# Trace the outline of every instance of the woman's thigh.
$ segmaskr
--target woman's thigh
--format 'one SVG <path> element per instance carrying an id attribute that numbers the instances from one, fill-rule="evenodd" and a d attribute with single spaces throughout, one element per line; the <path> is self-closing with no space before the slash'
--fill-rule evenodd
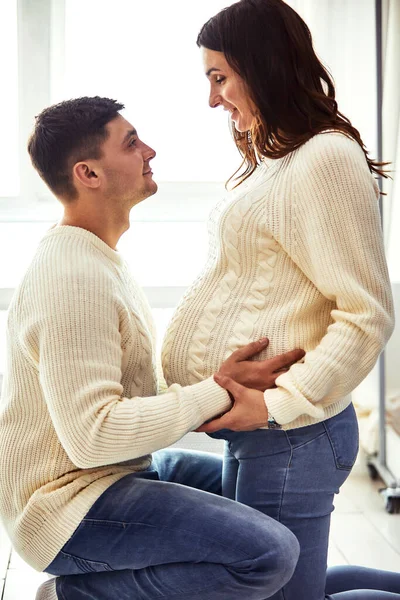
<path id="1" fill-rule="evenodd" d="M 330 518 L 333 507 L 333 498 L 348 475 L 357 455 L 358 433 L 354 411 L 351 407 L 332 421 L 288 432 L 260 430 L 251 434 L 230 434 L 228 444 L 230 452 L 239 463 L 236 479 L 236 500 L 252 507 L 283 523 L 295 534 L 300 544 L 300 558 L 292 579 L 280 592 L 273 596 L 273 600 L 322 600 L 325 596 L 325 586 Z M 354 439 L 348 444 L 349 435 Z"/>
<path id="2" fill-rule="evenodd" d="M 222 495 L 222 475 L 223 463 L 222 456 L 212 453 L 197 451 L 189 451 L 184 449 L 174 448 L 168 448 L 153 453 L 152 458 L 152 464 L 151 468 L 157 472 L 159 480 L 183 485 L 215 494 Z"/>
<path id="3" fill-rule="evenodd" d="M 229 449 L 229 445 L 226 441 L 224 449 L 223 461 L 222 482 L 222 495 L 226 498 L 228 498 L 232 500 L 236 500 L 237 484 L 237 480 L 239 471 L 240 463 Z"/>

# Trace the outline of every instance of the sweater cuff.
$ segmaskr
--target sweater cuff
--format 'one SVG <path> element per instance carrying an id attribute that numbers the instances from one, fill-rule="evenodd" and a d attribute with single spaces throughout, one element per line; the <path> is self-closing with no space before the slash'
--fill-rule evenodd
<path id="1" fill-rule="evenodd" d="M 213 377 L 211 377 L 201 382 L 193 385 L 189 387 L 191 393 L 198 406 L 200 414 L 201 414 L 204 422 L 221 414 L 231 409 L 232 404 L 227 391 L 216 383 Z"/>
<path id="2" fill-rule="evenodd" d="M 267 389 L 264 393 L 264 398 L 269 414 L 281 425 L 287 425 L 302 415 L 306 414 L 316 419 L 321 420 L 324 416 L 324 412 L 323 407 L 314 404 L 306 399 L 294 386 L 292 382 L 288 381 L 284 374 L 277 378 L 276 382 L 277 388 Z"/>

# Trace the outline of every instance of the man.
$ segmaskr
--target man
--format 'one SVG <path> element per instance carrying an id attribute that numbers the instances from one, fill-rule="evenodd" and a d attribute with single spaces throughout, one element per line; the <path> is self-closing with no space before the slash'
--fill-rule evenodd
<path id="1" fill-rule="evenodd" d="M 74 99 L 44 110 L 38 117 L 28 148 L 34 166 L 64 207 L 63 218 L 44 237 L 10 305 L 8 327 L 8 358 L 0 415 L 0 514 L 16 550 L 32 567 L 60 576 L 40 586 L 36 599 L 50 600 L 154 598 L 263 599 L 273 594 L 291 577 L 298 555 L 298 541 L 282 525 L 248 507 L 221 497 L 221 466 L 219 458 L 208 454 L 158 450 L 170 445 L 202 423 L 231 408 L 230 396 L 212 378 L 184 389 L 175 384 L 158 397 L 153 325 L 148 305 L 116 248 L 119 238 L 128 228 L 131 208 L 158 190 L 149 164 L 156 153 L 140 139 L 133 126 L 120 115 L 123 105 L 105 97 Z M 262 367 L 265 377 L 289 366 L 303 355 L 299 351 L 261 363 L 246 360 L 266 346 L 266 340 L 241 348 L 221 366 L 220 375 L 229 374 L 241 381 L 256 380 Z M 232 415 L 245 416 L 246 426 L 256 428 L 268 420 L 262 392 L 229 382 L 235 401 Z"/>

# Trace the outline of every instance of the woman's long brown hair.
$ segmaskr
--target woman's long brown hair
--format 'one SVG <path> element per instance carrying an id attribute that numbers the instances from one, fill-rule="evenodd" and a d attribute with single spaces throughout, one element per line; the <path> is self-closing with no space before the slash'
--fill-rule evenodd
<path id="1" fill-rule="evenodd" d="M 357 141 L 364 153 L 371 173 L 387 178 L 387 172 L 381 168 L 391 163 L 378 162 L 371 159 L 358 131 L 346 116 L 339 112 L 332 78 L 315 53 L 309 28 L 297 13 L 282 0 L 241 0 L 221 11 L 204 24 L 197 38 L 197 45 L 212 50 L 222 52 L 231 68 L 244 80 L 250 97 L 258 110 L 251 130 L 243 133 L 237 131 L 232 122 L 232 135 L 243 160 L 236 172 L 231 176 L 227 183 L 233 179 L 238 180 L 237 186 L 253 173 L 258 163 L 258 156 L 280 158 L 298 148 L 318 133 L 331 129 L 341 132 Z M 245 171 L 237 175 L 243 166 Z"/>

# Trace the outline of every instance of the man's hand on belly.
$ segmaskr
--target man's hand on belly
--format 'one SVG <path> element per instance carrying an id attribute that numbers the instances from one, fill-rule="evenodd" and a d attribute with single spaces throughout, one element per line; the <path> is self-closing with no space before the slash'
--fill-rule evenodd
<path id="1" fill-rule="evenodd" d="M 254 389 L 250 389 L 245 387 L 228 377 L 215 374 L 214 378 L 217 383 L 229 392 L 233 400 L 233 406 L 228 412 L 200 426 L 194 431 L 212 433 L 222 429 L 229 429 L 233 431 L 253 431 L 268 424 L 268 411 L 264 400 L 264 396 L 262 392 Z"/>
<path id="2" fill-rule="evenodd" d="M 262 361 L 254 361 L 249 359 L 258 354 L 268 346 L 269 341 L 266 337 L 261 340 L 250 343 L 232 353 L 229 358 L 224 361 L 219 369 L 218 374 L 230 378 L 246 387 L 256 390 L 264 391 L 275 386 L 275 381 L 282 372 L 288 371 L 291 366 L 296 363 L 304 357 L 305 353 L 302 349 L 296 349 Z"/>

